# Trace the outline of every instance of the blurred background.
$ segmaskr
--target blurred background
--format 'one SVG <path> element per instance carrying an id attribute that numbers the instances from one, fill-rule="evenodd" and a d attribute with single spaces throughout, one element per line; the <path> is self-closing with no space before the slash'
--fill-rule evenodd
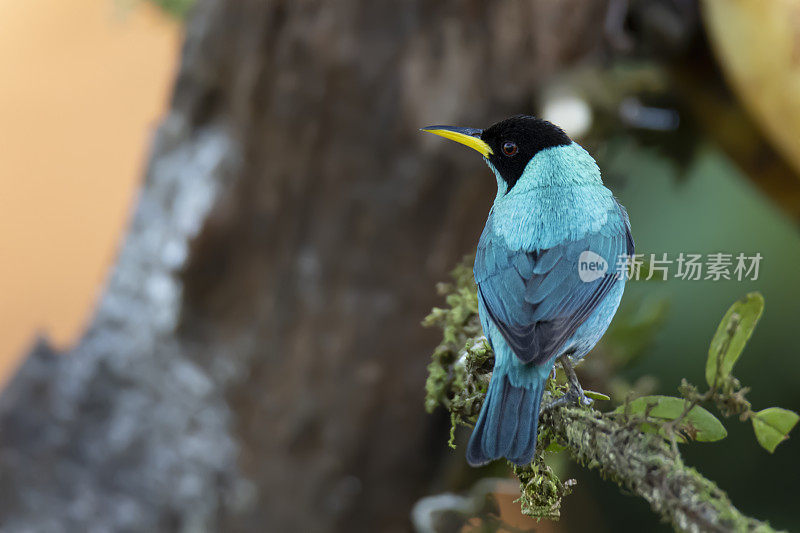
<path id="1" fill-rule="evenodd" d="M 503 475 L 504 470 L 469 471 L 460 448 L 447 448 L 448 417 L 423 412 L 425 369 L 439 333 L 419 326 L 430 307 L 443 304 L 433 287 L 475 246 L 494 194 L 494 180 L 475 154 L 417 133 L 418 127 L 438 123 L 483 127 L 515 113 L 536 114 L 560 124 L 597 158 L 607 184 L 629 210 L 638 253 L 727 253 L 763 256 L 757 281 L 642 281 L 629 285 L 618 322 L 583 377 L 616 398 L 631 389 L 674 395 L 682 377 L 701 385 L 708 342 L 729 304 L 754 289 L 766 296 L 765 314 L 735 371 L 756 410 L 772 406 L 800 410 L 800 363 L 794 329 L 800 310 L 800 0 L 647 0 L 490 2 L 319 2 L 77 0 L 73 2 L 0 0 L 0 436 L 0 527 L 4 531 L 122 530 L 205 531 L 406 531 L 415 502 L 434 493 L 469 491 L 479 477 Z M 758 446 L 749 424 L 727 419 L 728 439 L 683 446 L 687 461 L 720 485 L 743 512 L 786 530 L 800 529 L 795 481 L 800 459 L 796 435 L 770 455 Z M 502 518 L 515 527 L 551 531 L 668 531 L 644 503 L 567 461 L 558 467 L 579 482 L 557 522 L 533 522 L 516 515 L 512 495 L 501 496 Z"/>
<path id="2" fill-rule="evenodd" d="M 143 169 L 146 152 L 160 116 L 164 114 L 178 58 L 181 23 L 151 3 L 99 2 L 81 0 L 67 5 L 57 1 L 27 2 L 3 1 L 0 34 L 0 117 L 1 175 L 0 210 L 0 281 L 0 383 L 5 381 L 37 334 L 44 334 L 61 349 L 73 343 L 86 325 L 127 223 Z"/>

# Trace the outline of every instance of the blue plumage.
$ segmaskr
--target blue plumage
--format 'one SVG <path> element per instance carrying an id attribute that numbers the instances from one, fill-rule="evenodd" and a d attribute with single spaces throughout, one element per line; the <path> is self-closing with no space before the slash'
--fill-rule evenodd
<path id="1" fill-rule="evenodd" d="M 495 367 L 485 401 L 467 448 L 468 463 L 478 465 L 503 457 L 519 465 L 530 463 L 535 452 L 539 412 L 544 385 L 559 356 L 566 354 L 577 363 L 594 347 L 610 324 L 623 294 L 625 279 L 617 274 L 618 259 L 634 252 L 627 213 L 603 184 L 598 167 L 590 155 L 553 124 L 530 117 L 514 117 L 483 130 L 436 127 L 428 129 L 480 150 L 497 178 L 498 192 L 478 245 L 473 275 L 478 286 L 479 312 L 483 330 L 495 352 Z"/>

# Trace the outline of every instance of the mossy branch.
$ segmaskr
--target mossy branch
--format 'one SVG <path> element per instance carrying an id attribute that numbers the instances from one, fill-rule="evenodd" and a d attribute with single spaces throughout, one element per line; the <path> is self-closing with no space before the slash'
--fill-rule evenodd
<path id="1" fill-rule="evenodd" d="M 686 408 L 670 422 L 659 421 L 649 406 L 642 412 L 631 415 L 628 405 L 613 412 L 603 413 L 591 407 L 557 407 L 541 413 L 537 455 L 529 467 L 512 469 L 522 483 L 520 503 L 523 513 L 540 518 L 558 519 L 562 499 L 569 492 L 575 481 L 562 482 L 545 463 L 546 455 L 564 450 L 585 467 L 598 470 L 601 475 L 647 501 L 654 511 L 680 531 L 703 532 L 710 531 L 775 532 L 767 523 L 743 515 L 716 485 L 683 462 L 676 443 L 704 429 L 693 426 L 688 413 L 699 401 L 696 389 L 684 383 Z M 441 327 L 445 337 L 435 352 L 429 368 L 426 405 L 429 412 L 440 404 L 449 410 L 453 424 L 473 425 L 485 396 L 493 365 L 493 353 L 481 333 L 477 315 L 477 300 L 468 260 L 453 271 L 454 284 L 439 285 L 439 292 L 447 296 L 448 309 L 435 309 L 425 321 L 425 325 Z M 749 406 L 737 384 L 725 393 L 740 402 L 727 414 L 739 414 Z M 545 394 L 551 398 L 563 394 L 564 386 L 551 378 Z M 723 403 L 716 382 L 708 394 L 718 403 Z"/>
<path id="2" fill-rule="evenodd" d="M 603 414 L 593 409 L 563 407 L 544 414 L 541 422 L 561 445 L 565 447 L 576 461 L 589 468 L 597 469 L 603 476 L 647 501 L 653 510 L 680 531 L 721 531 L 751 531 L 766 532 L 775 531 L 768 524 L 743 515 L 714 483 L 683 463 L 682 459 L 665 440 L 656 434 L 644 434 L 637 423 L 626 423 L 615 417 Z"/>

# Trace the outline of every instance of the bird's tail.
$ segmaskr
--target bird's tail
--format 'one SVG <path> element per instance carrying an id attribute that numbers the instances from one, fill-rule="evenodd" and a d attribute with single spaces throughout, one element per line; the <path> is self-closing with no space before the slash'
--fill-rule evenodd
<path id="1" fill-rule="evenodd" d="M 497 370 L 490 383 L 486 397 L 468 445 L 466 455 L 468 463 L 473 466 L 483 465 L 495 459 L 503 457 L 520 466 L 528 464 L 532 461 L 536 448 L 539 411 L 546 379 L 537 379 L 529 385 L 517 387 L 511 384 L 507 375 L 499 375 Z"/>

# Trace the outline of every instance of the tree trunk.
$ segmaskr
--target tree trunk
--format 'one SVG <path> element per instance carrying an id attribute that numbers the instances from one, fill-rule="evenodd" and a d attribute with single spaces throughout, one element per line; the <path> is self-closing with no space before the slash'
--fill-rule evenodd
<path id="1" fill-rule="evenodd" d="M 480 160 L 418 134 L 417 128 L 436 122 L 484 126 L 511 112 L 530 109 L 536 85 L 557 67 L 597 47 L 603 3 L 586 0 L 495 3 L 349 0 L 322 2 L 201 0 L 190 18 L 171 110 L 161 125 L 130 229 L 90 327 L 74 350 L 58 355 L 41 342 L 0 397 L 0 525 L 3 531 L 387 531 L 408 529 L 412 501 L 430 492 L 439 455 L 445 453 L 443 427 L 422 411 L 425 368 L 437 335 L 418 324 L 436 299 L 433 287 L 476 241 L 495 188 Z"/>

